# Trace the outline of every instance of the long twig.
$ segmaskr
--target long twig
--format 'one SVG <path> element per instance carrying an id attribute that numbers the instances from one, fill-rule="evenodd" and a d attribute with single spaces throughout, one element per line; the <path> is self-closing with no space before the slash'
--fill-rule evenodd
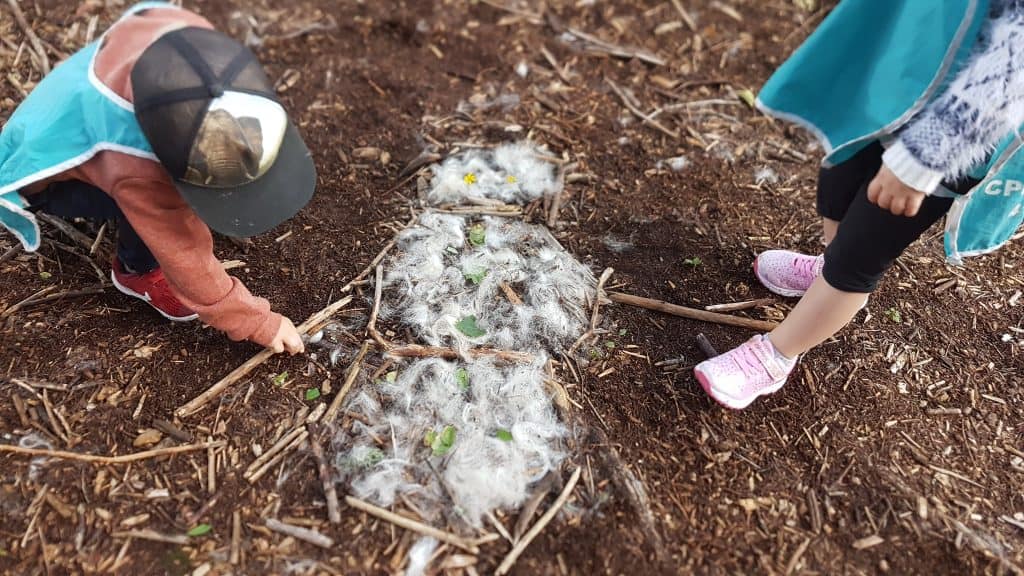
<path id="1" fill-rule="evenodd" d="M 705 306 L 705 311 L 716 312 L 732 312 L 745 310 L 762 306 L 767 306 L 772 304 L 776 301 L 772 298 L 764 298 L 754 300 L 714 305 Z"/>
<path id="2" fill-rule="evenodd" d="M 400 347 L 393 348 L 387 352 L 386 356 L 401 358 L 438 358 L 456 360 L 463 356 L 460 351 L 453 348 L 434 347 L 415 345 L 408 345 Z M 527 363 L 533 361 L 534 356 L 529 353 L 481 348 L 476 348 L 465 351 L 464 355 L 474 359 L 492 357 L 507 362 L 520 362 Z"/>
<path id="3" fill-rule="evenodd" d="M 614 272 L 613 268 L 607 267 L 602 273 L 598 281 L 595 293 L 595 300 L 591 315 L 590 324 L 587 331 L 576 340 L 570 347 L 566 353 L 571 356 L 579 346 L 593 337 L 597 330 L 597 324 L 599 320 L 599 310 L 601 301 L 604 296 L 604 287 L 610 277 Z"/>
<path id="4" fill-rule="evenodd" d="M 49 59 L 43 46 L 39 38 L 27 20 L 17 1 L 18 0 L 7 0 L 16 20 L 38 56 L 43 75 L 49 74 L 51 69 Z"/>
<path id="5" fill-rule="evenodd" d="M 694 320 L 746 328 L 759 331 L 769 332 L 777 328 L 778 324 L 774 322 L 757 320 L 717 313 L 680 306 L 662 301 L 623 293 L 614 292 L 609 294 L 609 299 L 617 303 L 630 305 L 661 312 Z"/>
<path id="6" fill-rule="evenodd" d="M 603 40 L 595 36 L 578 29 L 570 27 L 566 29 L 570 34 L 590 44 L 591 49 L 609 54 L 618 58 L 631 59 L 635 58 L 647 63 L 657 66 L 662 66 L 667 65 L 665 61 L 659 57 L 651 53 L 641 49 L 637 49 L 616 45 Z"/>
<path id="7" fill-rule="evenodd" d="M 523 537 L 513 549 L 508 554 L 495 572 L 498 576 L 502 576 L 510 571 L 521 554 L 529 545 L 554 518 L 568 500 L 580 477 L 583 467 L 577 467 L 560 495 L 553 505 Z"/>
<path id="8" fill-rule="evenodd" d="M 305 431 L 305 427 L 300 425 L 285 434 L 270 448 L 258 456 L 249 466 L 245 471 L 243 475 L 247 479 L 264 466 Z"/>
<path id="9" fill-rule="evenodd" d="M 294 538 L 322 548 L 331 548 L 334 544 L 334 540 L 314 530 L 288 524 L 271 518 L 265 521 L 265 526 L 271 530 Z"/>
<path id="10" fill-rule="evenodd" d="M 265 349 L 252 357 L 198 396 L 178 409 L 175 413 L 178 417 L 187 417 L 201 410 L 213 399 L 236 382 L 246 376 L 275 354 L 271 349 Z M 318 325 L 351 302 L 353 296 L 349 295 L 335 302 L 311 316 L 296 329 L 301 334 L 306 334 L 310 328 Z"/>
<path id="11" fill-rule="evenodd" d="M 188 545 L 188 537 L 185 535 L 168 535 L 159 533 L 149 529 L 133 530 L 112 532 L 111 536 L 116 539 L 129 538 L 169 544 L 184 545 Z"/>
<path id="12" fill-rule="evenodd" d="M 651 116 L 641 111 L 615 82 L 606 77 L 605 79 L 608 84 L 620 99 L 628 110 L 639 118 L 645 123 L 674 139 L 679 139 L 679 133 L 666 127 Z"/>
<path id="13" fill-rule="evenodd" d="M 0 453 L 10 453 L 25 456 L 40 456 L 58 459 L 80 461 L 96 464 L 117 465 L 182 453 L 192 452 L 224 446 L 227 442 L 221 441 L 214 441 L 189 445 L 164 448 L 118 456 L 98 456 L 65 451 L 29 448 L 0 444 Z"/>
<path id="14" fill-rule="evenodd" d="M 350 506 L 398 526 L 425 536 L 432 537 L 439 541 L 447 543 L 473 554 L 479 554 L 479 549 L 475 544 L 451 533 L 445 532 L 422 523 L 386 510 L 350 496 L 346 496 L 345 501 Z"/>
<path id="15" fill-rule="evenodd" d="M 29 305 L 30 305 L 38 299 L 55 290 L 58 287 L 54 285 L 46 287 L 36 292 L 24 299 L 8 307 L 1 312 L 0 313 L 0 319 L 9 317 L 21 309 Z"/>
<path id="16" fill-rule="evenodd" d="M 256 484 L 265 474 L 283 460 L 285 456 L 293 450 L 297 448 L 308 439 L 309 433 L 304 427 L 300 427 L 300 434 L 260 468 L 245 479 L 251 484 Z"/>
<path id="17" fill-rule="evenodd" d="M 367 332 L 382 348 L 386 350 L 392 347 L 391 343 L 382 337 L 376 327 L 377 321 L 382 299 L 383 277 L 383 265 L 378 264 L 376 267 L 374 291 L 375 290 L 373 305 L 367 327 Z"/>
<path id="18" fill-rule="evenodd" d="M 359 352 L 351 364 L 347 373 L 345 381 L 320 420 L 323 424 L 328 424 L 332 423 L 345 398 L 353 386 L 355 381 L 360 373 L 362 362 L 369 350 L 370 342 L 365 340 Z"/>
<path id="19" fill-rule="evenodd" d="M 321 441 L 322 431 L 318 425 L 310 424 L 308 428 L 310 432 L 309 442 L 312 453 L 317 464 L 317 469 L 324 491 L 327 504 L 328 518 L 333 525 L 341 522 L 341 517 L 337 492 L 330 468 L 326 459 Z"/>

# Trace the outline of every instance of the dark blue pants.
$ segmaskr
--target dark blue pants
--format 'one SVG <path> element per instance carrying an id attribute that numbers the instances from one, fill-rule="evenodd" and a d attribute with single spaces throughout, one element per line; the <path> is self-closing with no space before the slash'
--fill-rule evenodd
<path id="1" fill-rule="evenodd" d="M 128 222 L 124 215 L 111 197 L 101 190 L 89 184 L 76 180 L 51 183 L 43 192 L 27 196 L 31 211 L 38 211 L 64 218 L 83 218 L 96 221 L 115 221 L 117 228 L 117 255 L 122 264 L 129 270 L 136 273 L 146 273 L 157 268 L 158 264 L 151 252 Z"/>

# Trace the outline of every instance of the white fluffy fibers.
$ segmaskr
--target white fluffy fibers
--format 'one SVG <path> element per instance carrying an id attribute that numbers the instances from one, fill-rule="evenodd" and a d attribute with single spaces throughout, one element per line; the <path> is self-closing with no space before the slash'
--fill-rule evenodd
<path id="1" fill-rule="evenodd" d="M 453 204 L 517 203 L 525 204 L 544 195 L 560 191 L 561 185 L 558 180 L 554 165 L 542 158 L 551 156 L 549 152 L 528 142 L 501 145 L 491 150 L 486 149 L 474 150 L 449 158 L 440 165 L 433 168 L 433 178 L 426 198 L 432 205 Z"/>

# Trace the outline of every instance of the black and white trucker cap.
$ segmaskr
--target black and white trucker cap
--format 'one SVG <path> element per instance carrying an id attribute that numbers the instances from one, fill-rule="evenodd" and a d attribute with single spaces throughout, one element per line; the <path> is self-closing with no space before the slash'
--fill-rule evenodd
<path id="1" fill-rule="evenodd" d="M 157 158 L 169 172 L 184 199 L 210 228 L 227 236 L 246 237 L 260 234 L 295 215 L 313 197 L 317 174 L 309 151 L 278 100 L 272 86 L 252 51 L 219 31 L 187 26 L 164 34 L 144 51 L 132 70 L 131 79 L 136 117 Z"/>

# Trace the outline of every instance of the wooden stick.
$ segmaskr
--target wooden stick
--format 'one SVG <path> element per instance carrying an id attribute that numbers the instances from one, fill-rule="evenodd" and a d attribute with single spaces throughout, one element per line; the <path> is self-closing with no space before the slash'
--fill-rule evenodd
<path id="1" fill-rule="evenodd" d="M 582 467 L 577 467 L 560 495 L 553 505 L 523 537 L 515 547 L 508 554 L 495 572 L 496 576 L 502 576 L 509 572 L 521 554 L 540 533 L 553 519 L 568 500 L 581 475 Z"/>
<path id="2" fill-rule="evenodd" d="M 523 303 L 522 299 L 519 296 L 507 282 L 501 282 L 500 285 L 501 290 L 502 290 L 509 302 L 515 306 L 522 305 Z"/>
<path id="3" fill-rule="evenodd" d="M 614 272 L 614 268 L 608 267 L 602 273 L 598 281 L 595 293 L 595 301 L 592 311 L 590 324 L 588 330 L 575 341 L 567 351 L 567 355 L 572 355 L 578 347 L 595 335 L 599 318 L 599 308 L 604 292 L 604 287 L 609 278 Z"/>
<path id="4" fill-rule="evenodd" d="M 665 61 L 659 57 L 644 50 L 629 48 L 612 44 L 592 35 L 572 27 L 566 29 L 570 34 L 579 38 L 592 45 L 591 48 L 601 52 L 604 52 L 619 58 L 629 59 L 636 58 L 644 62 L 657 66 L 662 66 L 667 65 Z"/>
<path id="5" fill-rule="evenodd" d="M 40 40 L 27 20 L 17 1 L 18 0 L 7 0 L 16 20 L 38 56 L 43 75 L 49 74 L 51 69 L 49 60 L 45 50 Z"/>
<path id="6" fill-rule="evenodd" d="M 0 313 L 0 319 L 9 317 L 21 309 L 33 303 L 37 299 L 57 289 L 57 285 L 46 287 L 32 294 L 26 298 L 8 307 Z"/>
<path id="7" fill-rule="evenodd" d="M 242 475 L 248 478 L 280 452 L 305 431 L 304 427 L 300 425 L 290 431 L 283 436 L 269 449 L 263 453 L 252 462 Z"/>
<path id="8" fill-rule="evenodd" d="M 620 99 L 628 110 L 639 118 L 645 123 L 665 134 L 673 139 L 679 139 L 679 133 L 666 127 L 657 120 L 643 112 L 633 104 L 622 89 L 613 81 L 606 77 L 605 80 Z"/>
<path id="9" fill-rule="evenodd" d="M 229 558 L 229 562 L 233 565 L 237 565 L 240 561 L 241 535 L 241 512 L 237 509 L 232 512 L 232 532 Z"/>
<path id="10" fill-rule="evenodd" d="M 766 306 L 775 302 L 774 298 L 763 298 L 761 299 L 731 303 L 705 306 L 705 310 L 712 312 L 732 312 L 745 310 L 757 307 Z"/>
<path id="11" fill-rule="evenodd" d="M 226 441 L 210 442 L 158 449 L 119 456 L 97 456 L 72 452 L 29 448 L 0 444 L 0 453 L 9 453 L 27 456 L 40 456 L 59 459 L 81 461 L 96 464 L 103 464 L 112 465 L 130 463 L 164 456 L 197 451 L 224 446 Z"/>
<path id="12" fill-rule="evenodd" d="M 360 371 L 362 362 L 369 350 L 371 341 L 364 341 L 362 347 L 350 366 L 342 387 L 335 396 L 323 416 L 320 420 L 326 424 L 332 423 L 345 398 L 353 386 L 356 379 Z"/>
<path id="13" fill-rule="evenodd" d="M 294 538 L 322 548 L 331 548 L 334 544 L 334 540 L 322 534 L 318 531 L 289 524 L 271 518 L 265 521 L 265 526 L 271 530 Z"/>
<path id="14" fill-rule="evenodd" d="M 613 292 L 608 295 L 610 300 L 617 303 L 630 305 L 695 320 L 719 324 L 746 328 L 758 331 L 769 332 L 777 328 L 778 324 L 774 322 L 757 320 L 683 307 L 662 301 L 623 293 Z"/>
<path id="15" fill-rule="evenodd" d="M 87 251 L 92 247 L 93 240 L 66 221 L 58 217 L 46 213 L 40 212 L 37 217 L 56 228 L 69 238 L 73 240 Z M 12 3 L 15 0 L 7 0 Z"/>
<path id="16" fill-rule="evenodd" d="M 686 9 L 681 4 L 680 0 L 671 0 L 671 2 L 690 31 L 696 33 L 697 31 L 696 22 Z"/>
<path id="17" fill-rule="evenodd" d="M 142 530 L 134 530 L 113 532 L 111 536 L 116 539 L 125 538 L 144 540 L 156 542 L 180 545 L 187 545 L 190 539 L 185 535 L 167 535 L 156 532 L 150 529 L 144 529 Z"/>
<path id="18" fill-rule="evenodd" d="M 97 295 L 102 294 L 107 287 L 101 285 L 94 287 L 76 290 L 65 290 L 60 292 L 31 299 L 31 301 L 25 302 L 23 306 L 34 306 L 48 302 L 70 298 Z"/>
<path id="19" fill-rule="evenodd" d="M 383 265 L 377 265 L 375 277 L 375 291 L 374 300 L 367 328 L 367 332 L 382 348 L 386 350 L 392 347 L 392 344 L 382 337 L 376 328 L 376 324 L 382 299 L 383 277 Z"/>
<path id="20" fill-rule="evenodd" d="M 338 498 L 335 484 L 320 441 L 321 431 L 319 426 L 311 424 L 309 425 L 310 437 L 309 439 L 311 450 L 317 463 L 318 472 L 324 491 L 327 504 L 329 523 L 338 524 L 341 522 L 341 517 Z"/>
<path id="21" fill-rule="evenodd" d="M 107 223 L 108 222 L 104 221 L 99 230 L 95 239 L 90 247 L 89 251 L 89 255 L 94 256 L 98 248 L 104 237 L 104 235 L 107 229 Z"/>
<path id="22" fill-rule="evenodd" d="M 254 484 L 260 480 L 266 473 L 283 460 L 286 455 L 292 450 L 299 447 L 302 443 L 308 439 L 309 433 L 303 426 L 300 434 L 288 444 L 269 461 L 246 479 L 250 484 Z"/>
<path id="23" fill-rule="evenodd" d="M 478 554 L 479 550 L 476 545 L 456 535 L 442 531 L 422 523 L 378 507 L 350 496 L 346 496 L 345 501 L 349 506 L 408 530 L 421 534 L 452 545 L 473 554 Z"/>
<path id="24" fill-rule="evenodd" d="M 0 264 L 12 259 L 16 256 L 21 252 L 22 248 L 21 243 L 16 244 L 3 253 L 0 257 Z"/>
<path id="25" fill-rule="evenodd" d="M 456 360 L 462 357 L 459 351 L 452 348 L 434 347 L 415 345 L 407 345 L 389 350 L 386 355 L 391 357 L 402 358 L 438 358 Z M 487 357 L 493 357 L 506 362 L 518 362 L 527 363 L 532 362 L 535 357 L 531 354 L 522 352 L 498 350 L 485 348 L 476 348 L 465 351 L 465 355 L 475 359 Z"/>
<path id="26" fill-rule="evenodd" d="M 207 390 L 189 402 L 178 409 L 175 413 L 178 417 L 186 417 L 196 413 L 206 406 L 210 401 L 236 382 L 250 373 L 274 354 L 271 350 L 265 349 L 255 355 L 212 386 Z M 297 327 L 297 331 L 301 334 L 306 334 L 311 329 L 332 316 L 351 302 L 353 296 L 346 296 L 310 316 L 307 320 Z"/>

